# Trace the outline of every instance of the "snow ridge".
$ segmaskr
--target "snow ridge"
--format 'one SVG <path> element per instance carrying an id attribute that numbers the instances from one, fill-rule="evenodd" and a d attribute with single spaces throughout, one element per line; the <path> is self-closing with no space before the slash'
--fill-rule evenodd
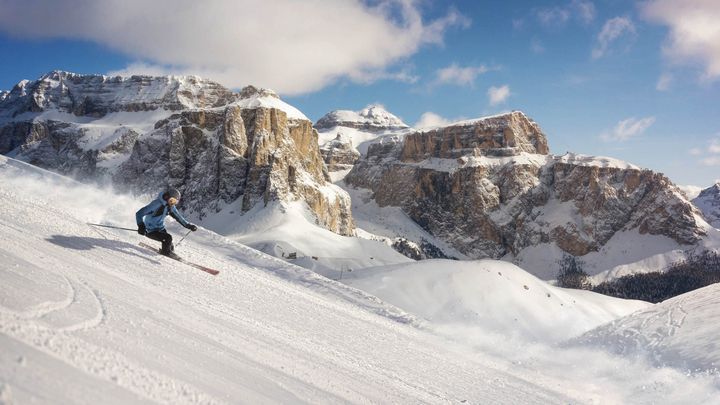
<path id="1" fill-rule="evenodd" d="M 410 128 L 400 118 L 389 112 L 381 105 L 370 105 L 360 111 L 342 110 L 335 110 L 325 115 L 316 122 L 315 127 L 319 130 L 327 130 L 337 126 L 352 128 L 368 131 L 382 131 L 404 129 Z"/>

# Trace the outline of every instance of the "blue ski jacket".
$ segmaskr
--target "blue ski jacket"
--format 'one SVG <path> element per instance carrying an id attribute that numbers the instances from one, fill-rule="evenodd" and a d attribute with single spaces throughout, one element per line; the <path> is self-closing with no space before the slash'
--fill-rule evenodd
<path id="1" fill-rule="evenodd" d="M 189 225 L 188 221 L 181 215 L 175 206 L 168 206 L 167 202 L 162 197 L 163 193 L 161 192 L 158 197 L 146 206 L 137 211 L 136 216 L 136 222 L 138 226 L 143 223 L 145 224 L 146 232 L 150 232 L 164 230 L 164 221 L 166 216 L 169 215 L 186 227 Z"/>

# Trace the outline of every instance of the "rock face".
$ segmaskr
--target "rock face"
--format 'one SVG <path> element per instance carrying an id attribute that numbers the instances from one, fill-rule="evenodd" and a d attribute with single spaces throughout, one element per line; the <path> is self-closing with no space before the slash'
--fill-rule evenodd
<path id="1" fill-rule="evenodd" d="M 478 121 L 467 121 L 428 131 L 414 133 L 406 137 L 402 147 L 401 160 L 405 162 L 418 162 L 431 158 L 445 158 L 454 159 L 466 156 L 512 156 L 522 152 L 542 154 L 548 154 L 549 151 L 546 138 L 537 124 L 532 121 L 519 111 L 508 114 L 488 118 Z"/>
<path id="2" fill-rule="evenodd" d="M 461 252 L 473 258 L 499 258 L 509 254 L 516 255 L 527 247 L 553 242 L 563 251 L 579 256 L 598 250 L 618 231 L 636 229 L 642 234 L 665 235 L 680 244 L 694 244 L 706 234 L 696 219 L 697 211 L 665 176 L 611 159 L 570 154 L 562 156 L 549 156 L 546 138 L 539 126 L 519 111 L 508 114 L 457 124 L 427 132 L 414 132 L 403 137 L 387 138 L 370 146 L 366 157 L 359 161 L 345 179 L 348 184 L 371 189 L 379 206 L 399 206 L 414 220 L 432 234 L 445 240 Z"/>
<path id="3" fill-rule="evenodd" d="M 111 77 L 100 75 L 82 75 L 58 71 L 53 71 L 34 81 L 20 81 L 0 103 L 0 117 L 15 116 L 28 112 L 40 112 L 50 109 L 55 109 L 78 116 L 101 117 L 110 112 L 125 111 L 148 111 L 160 108 L 171 110 L 180 110 L 186 108 L 208 108 L 222 106 L 235 100 L 237 96 L 219 84 L 211 81 L 192 76 L 172 77 L 133 76 L 129 77 Z"/>
<path id="4" fill-rule="evenodd" d="M 692 200 L 693 204 L 700 209 L 708 222 L 709 223 L 716 228 L 720 228 L 720 181 L 712 186 L 702 190 L 698 196 Z"/>
<path id="5" fill-rule="evenodd" d="M 318 148 L 318 136 L 309 120 L 270 91 L 248 87 L 239 94 L 235 94 L 216 83 L 194 77 L 157 77 L 135 76 L 129 78 L 77 75 L 64 72 L 53 72 L 34 82 L 20 82 L 0 104 L 0 152 L 42 167 L 87 180 L 111 183 L 120 189 L 140 193 L 154 193 L 169 185 L 183 191 L 182 208 L 202 217 L 238 200 L 244 213 L 258 204 L 267 204 L 271 201 L 304 200 L 314 213 L 319 224 L 334 232 L 346 235 L 354 234 L 349 195 L 328 182 L 328 175 Z"/>
<path id="6" fill-rule="evenodd" d="M 346 136 L 339 132 L 334 140 L 329 141 L 322 145 L 320 150 L 329 171 L 337 171 L 350 169 L 360 157 L 360 153 L 353 147 L 352 140 Z"/>

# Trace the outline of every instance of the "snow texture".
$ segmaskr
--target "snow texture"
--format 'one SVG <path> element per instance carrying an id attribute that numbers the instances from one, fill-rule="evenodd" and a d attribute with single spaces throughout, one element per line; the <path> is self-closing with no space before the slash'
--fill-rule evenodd
<path id="1" fill-rule="evenodd" d="M 88 226 L 87 221 L 131 226 L 135 209 L 146 202 L 96 189 L 2 156 L 0 163 L 0 306 L 0 399 L 5 403 L 76 404 L 179 403 L 432 403 L 593 404 L 710 403 L 720 395 L 718 376 L 707 370 L 695 373 L 667 367 L 652 367 L 642 358 L 625 359 L 588 347 L 562 348 L 524 337 L 504 335 L 503 330 L 515 322 L 511 316 L 546 327 L 558 321 L 558 303 L 569 303 L 566 312 L 586 326 L 574 325 L 568 336 L 610 318 L 649 305 L 554 289 L 509 264 L 489 261 L 464 263 L 436 261 L 387 269 L 396 281 L 382 284 L 386 298 L 405 306 L 413 296 L 423 296 L 404 310 L 363 291 L 333 281 L 200 228 L 175 248 L 181 256 L 221 270 L 215 277 L 138 247 L 141 237 L 133 232 Z M 689 351 L 703 351 L 709 335 L 717 336 L 717 322 L 705 322 L 702 340 L 684 339 L 680 343 Z M 717 301 L 709 300 L 702 305 L 683 307 L 689 312 L 697 310 L 698 321 L 717 311 Z M 382 276 L 382 270 L 353 274 L 353 284 Z M 464 312 L 492 309 L 491 315 L 465 320 Z M 638 331 L 648 336 L 665 332 L 639 326 Z M 178 237 L 183 229 L 169 221 L 168 230 Z M 458 311 L 437 306 L 443 302 L 456 303 Z M 513 313 L 503 320 L 503 306 Z"/>

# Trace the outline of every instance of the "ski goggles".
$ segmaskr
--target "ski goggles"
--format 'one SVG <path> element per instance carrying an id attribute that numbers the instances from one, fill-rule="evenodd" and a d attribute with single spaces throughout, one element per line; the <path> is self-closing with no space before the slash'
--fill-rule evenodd
<path id="1" fill-rule="evenodd" d="M 178 203 L 178 199 L 174 197 L 170 197 L 167 201 L 168 205 L 173 206 L 177 204 Z"/>

